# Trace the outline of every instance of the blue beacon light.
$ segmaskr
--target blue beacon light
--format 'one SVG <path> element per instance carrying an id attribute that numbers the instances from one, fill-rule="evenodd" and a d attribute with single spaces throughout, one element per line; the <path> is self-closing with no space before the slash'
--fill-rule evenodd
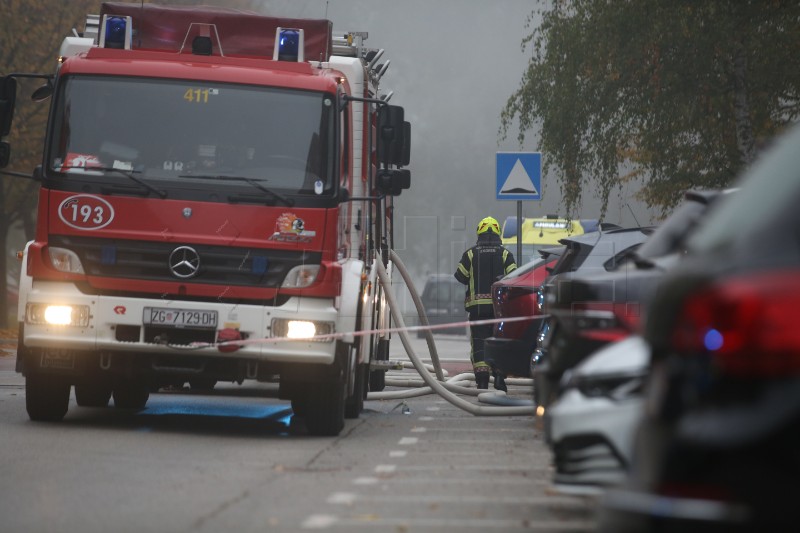
<path id="1" fill-rule="evenodd" d="M 287 29 L 280 30 L 279 41 L 279 46 L 278 59 L 281 61 L 298 61 L 300 35 L 297 30 Z"/>
<path id="2" fill-rule="evenodd" d="M 105 31 L 105 48 L 123 49 L 125 48 L 127 25 L 127 19 L 124 17 L 107 17 Z"/>

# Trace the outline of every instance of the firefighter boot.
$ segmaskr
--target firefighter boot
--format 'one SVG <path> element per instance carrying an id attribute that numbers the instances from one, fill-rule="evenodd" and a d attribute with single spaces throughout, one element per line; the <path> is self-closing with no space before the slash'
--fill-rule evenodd
<path id="1" fill-rule="evenodd" d="M 507 392 L 508 390 L 504 377 L 501 373 L 497 372 L 493 372 L 494 382 L 494 389 L 502 391 Z"/>
<path id="2" fill-rule="evenodd" d="M 488 372 L 476 372 L 475 375 L 475 379 L 476 385 L 478 389 L 488 389 L 489 382 L 490 380 L 490 376 Z"/>

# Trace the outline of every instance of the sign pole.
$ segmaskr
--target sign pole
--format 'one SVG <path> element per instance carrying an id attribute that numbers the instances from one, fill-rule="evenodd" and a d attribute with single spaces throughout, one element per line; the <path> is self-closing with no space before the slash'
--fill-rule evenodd
<path id="1" fill-rule="evenodd" d="M 518 266 L 522 265 L 521 260 L 522 262 L 522 201 L 518 199 L 517 204 L 517 253 L 515 258 Z"/>

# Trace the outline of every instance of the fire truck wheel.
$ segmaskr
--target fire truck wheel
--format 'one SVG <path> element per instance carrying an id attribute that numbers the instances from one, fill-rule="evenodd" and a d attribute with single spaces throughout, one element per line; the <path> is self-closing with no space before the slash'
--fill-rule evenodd
<path id="1" fill-rule="evenodd" d="M 213 390 L 218 380 L 211 378 L 194 378 L 189 380 L 190 388 L 193 390 L 204 391 L 208 391 Z"/>
<path id="2" fill-rule="evenodd" d="M 345 417 L 349 419 L 354 419 L 358 418 L 364 407 L 364 400 L 367 394 L 368 381 L 369 377 L 369 365 L 365 364 L 360 364 L 356 367 L 354 390 L 353 395 L 348 397 L 345 404 Z"/>
<path id="3" fill-rule="evenodd" d="M 370 372 L 369 379 L 369 391 L 374 391 L 376 392 L 383 391 L 385 387 L 385 370 L 375 370 Z M 380 339 L 377 344 L 376 350 L 374 358 L 379 361 L 389 361 L 389 339 Z"/>
<path id="4" fill-rule="evenodd" d="M 37 373 L 29 371 L 26 377 L 26 407 L 30 419 L 36 421 L 58 421 L 64 417 L 68 409 L 70 391 L 71 385 L 61 377 Z"/>
<path id="5" fill-rule="evenodd" d="M 307 400 L 307 411 L 305 416 L 306 424 L 309 434 L 317 436 L 337 436 L 344 427 L 345 403 L 346 388 L 345 381 L 340 379 L 335 382 L 316 385 L 314 389 L 310 391 Z"/>
<path id="6" fill-rule="evenodd" d="M 124 409 L 140 409 L 144 408 L 149 397 L 149 387 L 144 383 L 136 381 L 123 381 L 115 385 L 113 391 L 114 407 Z"/>
<path id="7" fill-rule="evenodd" d="M 292 410 L 295 416 L 300 417 L 305 417 L 308 409 L 308 403 L 305 397 L 300 398 L 295 398 L 291 400 L 291 404 Z"/>
<path id="8" fill-rule="evenodd" d="M 75 395 L 77 405 L 87 407 L 107 407 L 112 394 L 112 390 L 110 386 L 100 383 L 82 383 L 75 385 Z"/>

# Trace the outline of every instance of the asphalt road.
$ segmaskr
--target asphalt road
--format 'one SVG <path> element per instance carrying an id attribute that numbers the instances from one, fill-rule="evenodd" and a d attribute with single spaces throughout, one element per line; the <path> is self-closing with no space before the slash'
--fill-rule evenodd
<path id="1" fill-rule="evenodd" d="M 344 431 L 336 438 L 309 437 L 287 403 L 276 399 L 276 384 L 220 385 L 211 394 L 197 395 L 186 390 L 152 395 L 144 411 L 80 408 L 71 400 L 69 413 L 61 423 L 33 423 L 25 413 L 24 379 L 13 371 L 13 356 L 0 357 L 0 530 L 14 532 L 137 532 L 299 531 L 303 530 L 401 532 L 452 531 L 587 531 L 593 529 L 594 500 L 556 494 L 550 488 L 550 455 L 536 431 L 532 417 L 475 417 L 432 395 L 401 401 L 366 401 L 366 410 L 358 420 L 348 420 Z M 468 357 L 466 338 L 441 337 L 437 343 L 446 366 L 457 372 Z M 528 388 L 512 387 L 510 396 L 528 398 Z M 400 342 L 393 340 L 392 358 L 402 357 Z M 415 340 L 414 345 L 422 352 L 425 341 Z"/>

